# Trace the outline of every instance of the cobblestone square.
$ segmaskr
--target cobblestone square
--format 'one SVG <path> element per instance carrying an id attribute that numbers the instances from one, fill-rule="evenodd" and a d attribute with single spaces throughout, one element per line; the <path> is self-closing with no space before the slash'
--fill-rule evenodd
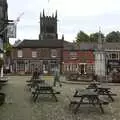
<path id="1" fill-rule="evenodd" d="M 41 99 L 35 103 L 32 102 L 30 98 L 30 92 L 29 92 L 25 90 L 26 80 L 30 80 L 30 76 L 9 76 L 9 81 L 7 85 L 3 87 L 1 92 L 2 92 L 6 93 L 6 103 L 1 106 L 0 107 L 0 119 L 3 120 L 119 120 L 120 116 L 120 87 L 119 85 L 115 86 L 110 86 L 113 92 L 118 94 L 117 95 L 115 98 L 115 101 L 110 103 L 109 105 L 104 105 L 105 114 L 102 114 L 99 109 L 99 108 L 91 106 L 81 106 L 78 113 L 75 116 L 72 111 L 72 110 L 69 109 L 69 104 L 70 100 L 69 100 L 72 96 L 75 89 L 77 88 L 81 88 L 81 89 L 86 87 L 86 85 L 74 84 L 69 84 L 63 83 L 63 85 L 61 88 L 59 87 L 54 88 L 62 93 L 59 95 L 57 95 L 59 101 L 57 102 L 55 102 L 51 97 L 45 97 L 44 95 L 44 100 L 42 95 L 41 98 Z M 50 83 L 48 84 L 52 84 L 53 81 L 51 77 L 49 81 L 49 78 L 48 77 L 46 81 Z"/>

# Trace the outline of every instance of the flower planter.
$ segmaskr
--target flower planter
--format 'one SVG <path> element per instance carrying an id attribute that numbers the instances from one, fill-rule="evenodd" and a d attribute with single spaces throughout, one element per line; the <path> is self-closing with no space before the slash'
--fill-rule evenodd
<path id="1" fill-rule="evenodd" d="M 5 101 L 5 95 L 6 97 L 5 93 L 0 93 L 0 105 L 2 105 Z"/>

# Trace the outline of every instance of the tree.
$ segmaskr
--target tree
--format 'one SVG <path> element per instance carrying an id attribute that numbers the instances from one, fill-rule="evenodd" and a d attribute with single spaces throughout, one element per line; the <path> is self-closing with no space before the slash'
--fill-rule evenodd
<path id="1" fill-rule="evenodd" d="M 120 32 L 118 31 L 114 32 L 116 31 L 113 31 L 109 33 L 106 35 L 106 41 L 109 42 L 120 42 Z"/>
<path id="2" fill-rule="evenodd" d="M 98 42 L 99 32 L 94 33 L 90 34 L 90 42 Z M 104 40 L 104 34 L 102 32 L 101 35 L 102 40 Z"/>
<path id="3" fill-rule="evenodd" d="M 12 48 L 12 47 L 10 43 L 4 43 L 4 46 L 3 44 L 6 56 L 10 56 Z"/>
<path id="4" fill-rule="evenodd" d="M 77 34 L 76 41 L 79 45 L 80 42 L 88 42 L 89 40 L 89 36 L 85 33 L 82 31 L 81 31 Z"/>
<path id="5" fill-rule="evenodd" d="M 4 52 L 4 67 L 9 67 L 10 70 L 10 65 L 11 61 L 10 63 L 11 55 L 12 47 L 10 43 L 8 42 L 3 44 Z"/>

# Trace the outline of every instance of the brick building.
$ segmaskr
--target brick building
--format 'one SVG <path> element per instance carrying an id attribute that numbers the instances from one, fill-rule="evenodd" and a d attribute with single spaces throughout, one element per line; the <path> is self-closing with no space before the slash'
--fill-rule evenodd
<path id="1" fill-rule="evenodd" d="M 40 69 L 39 70 L 44 72 L 45 73 L 49 73 L 49 74 L 53 73 L 55 68 L 58 67 L 61 72 L 62 70 L 62 59 L 63 45 L 64 37 L 63 37 L 60 39 L 58 39 L 57 30 L 57 10 L 55 14 L 55 15 L 50 16 L 46 16 L 43 9 L 43 13 L 41 14 L 40 12 L 40 29 L 39 40 L 24 40 L 21 42 L 16 46 L 14 46 L 12 53 L 12 60 L 13 72 L 21 72 L 25 73 L 26 72 L 31 73 L 36 67 Z"/>
<path id="2" fill-rule="evenodd" d="M 66 72 L 79 72 L 81 75 L 82 73 L 85 74 L 94 73 L 95 71 L 95 57 L 94 55 L 97 47 L 97 43 L 81 43 L 79 47 L 73 44 L 72 44 L 68 43 L 70 44 L 65 44 L 64 46 L 63 59 L 64 57 L 63 62 L 63 71 Z M 107 43 L 107 42 L 103 44 L 103 46 L 105 54 L 105 60 L 106 74 L 108 74 L 109 75 L 114 69 L 119 70 L 120 70 L 120 43 L 116 42 L 118 43 Z"/>
<path id="3" fill-rule="evenodd" d="M 111 73 L 113 69 L 117 69 L 115 70 L 119 69 L 120 71 L 120 43 L 107 43 L 104 47 L 106 55 L 106 70 L 107 74 Z"/>
<path id="4" fill-rule="evenodd" d="M 73 43 L 71 45 L 70 43 L 65 45 L 64 43 L 63 61 L 63 71 L 64 73 L 73 72 L 75 73 L 78 72 L 83 75 L 84 74 L 90 74 L 94 72 L 94 51 L 92 47 L 91 47 L 89 43 L 89 45 L 85 44 L 80 44 L 82 45 L 78 46 Z"/>
<path id="5" fill-rule="evenodd" d="M 55 67 L 58 67 L 60 70 L 61 63 L 62 41 L 63 40 L 48 40 L 47 42 L 43 40 L 25 40 L 18 45 L 19 46 L 14 47 L 12 54 L 12 59 L 13 71 L 18 73 L 19 72 L 27 72 L 31 73 L 36 67 L 39 68 L 40 71 L 43 71 L 47 73 L 51 73 L 53 72 Z"/>

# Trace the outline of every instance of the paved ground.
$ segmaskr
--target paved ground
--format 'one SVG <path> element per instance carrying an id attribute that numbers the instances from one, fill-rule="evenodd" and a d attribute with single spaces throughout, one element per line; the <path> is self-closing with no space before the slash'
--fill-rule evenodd
<path id="1" fill-rule="evenodd" d="M 78 113 L 75 116 L 72 112 L 68 107 L 69 101 L 68 97 L 65 96 L 69 96 L 70 99 L 75 89 L 76 88 L 84 88 L 87 86 L 85 85 L 67 84 L 63 84 L 63 87 L 61 88 L 57 87 L 56 89 L 62 92 L 60 93 L 62 94 L 58 95 L 59 102 L 53 102 L 55 101 L 50 98 L 52 97 L 42 99 L 36 103 L 34 103 L 31 101 L 29 92 L 24 90 L 25 86 L 25 81 L 29 79 L 29 77 L 27 76 L 10 76 L 9 79 L 8 85 L 4 86 L 4 88 L 2 89 L 7 95 L 6 103 L 4 105 L 0 106 L 0 120 L 119 120 L 120 116 L 120 86 L 111 86 L 113 91 L 118 93 L 118 97 L 115 98 L 115 102 L 108 104 L 110 105 L 104 106 L 105 114 L 101 114 L 98 108 L 95 108 L 91 106 L 81 107 Z M 46 80 L 51 84 L 52 84 L 52 80 Z"/>

